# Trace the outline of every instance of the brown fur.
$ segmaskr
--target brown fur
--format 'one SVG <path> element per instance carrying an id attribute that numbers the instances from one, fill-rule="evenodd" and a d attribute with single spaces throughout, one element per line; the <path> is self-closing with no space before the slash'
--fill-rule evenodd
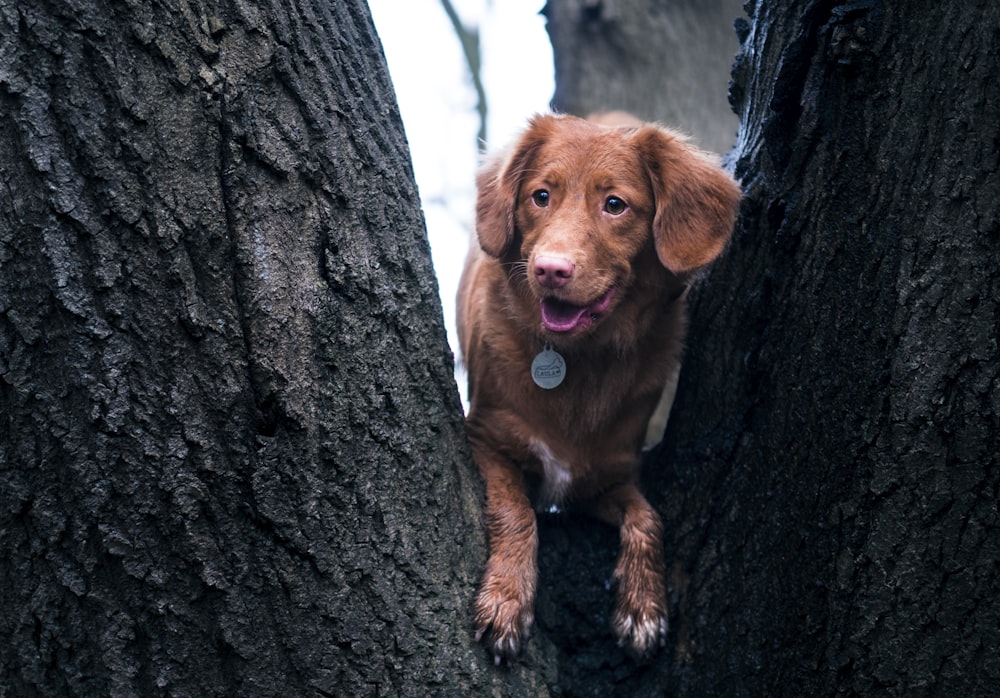
<path id="1" fill-rule="evenodd" d="M 467 424 L 471 446 L 486 487 L 490 554 L 473 613 L 478 638 L 485 638 L 496 658 L 515 656 L 531 628 L 537 577 L 537 529 L 533 506 L 573 504 L 620 528 L 621 550 L 615 572 L 617 597 L 612 626 L 621 643 L 641 655 L 662 644 L 667 626 L 662 523 L 637 487 L 638 457 L 650 419 L 665 387 L 678 368 L 685 325 L 684 291 L 689 275 L 718 256 L 729 240 L 740 194 L 737 184 L 708 156 L 671 131 L 621 115 L 608 115 L 594 122 L 566 116 L 536 116 L 512 149 L 488 162 L 478 175 L 477 229 L 479 244 L 470 251 L 457 297 L 460 343 L 469 374 L 470 407 Z M 566 380 L 549 391 L 532 383 L 531 360 L 548 344 L 566 360 Z M 544 306 L 569 309 L 563 318 L 541 312 Z"/>

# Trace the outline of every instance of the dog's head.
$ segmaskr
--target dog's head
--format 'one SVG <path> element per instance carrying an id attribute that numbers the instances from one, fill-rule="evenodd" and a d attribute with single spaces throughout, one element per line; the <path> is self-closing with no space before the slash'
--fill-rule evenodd
<path id="1" fill-rule="evenodd" d="M 611 127 L 572 117 L 547 115 L 535 117 L 510 151 L 485 165 L 478 175 L 477 231 L 484 252 L 524 271 L 524 282 L 537 302 L 539 323 L 544 331 L 566 337 L 588 334 L 626 298 L 635 284 L 644 256 L 656 260 L 660 271 L 682 277 L 714 260 L 724 250 L 732 230 L 741 190 L 731 177 L 708 155 L 688 144 L 682 136 L 654 125 Z"/>

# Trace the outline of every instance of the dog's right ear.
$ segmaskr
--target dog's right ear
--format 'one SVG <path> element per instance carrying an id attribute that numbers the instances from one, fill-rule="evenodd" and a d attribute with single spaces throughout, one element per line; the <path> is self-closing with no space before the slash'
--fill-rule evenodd
<path id="1" fill-rule="evenodd" d="M 556 117 L 548 115 L 535 116 L 512 148 L 487 160 L 477 174 L 476 228 L 480 246 L 490 256 L 499 258 L 506 253 L 515 240 L 515 214 L 521 182 L 535 155 L 544 142 Z"/>
<path id="2" fill-rule="evenodd" d="M 500 257 L 513 240 L 515 223 L 514 218 L 515 204 L 518 191 L 518 181 L 507 174 L 509 157 L 506 152 L 493 156 L 483 164 L 477 174 L 476 230 L 481 248 L 491 257 Z"/>

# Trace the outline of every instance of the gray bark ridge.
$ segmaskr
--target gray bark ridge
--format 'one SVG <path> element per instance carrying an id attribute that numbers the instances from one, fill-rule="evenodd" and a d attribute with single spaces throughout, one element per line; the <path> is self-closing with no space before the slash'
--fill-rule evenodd
<path id="1" fill-rule="evenodd" d="M 691 135 L 700 147 L 722 153 L 732 149 L 739 124 L 727 101 L 729 74 L 738 45 L 732 22 L 742 16 L 740 0 L 673 0 L 669 2 L 650 2 L 646 0 L 550 0 L 543 10 L 552 44 L 556 82 L 552 105 L 555 110 L 584 117 L 596 112 L 624 110 L 644 120 L 657 121 Z"/>

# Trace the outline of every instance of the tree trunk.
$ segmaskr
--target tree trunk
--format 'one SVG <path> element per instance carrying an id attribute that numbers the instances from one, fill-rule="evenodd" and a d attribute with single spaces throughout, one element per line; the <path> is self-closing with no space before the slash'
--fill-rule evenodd
<path id="1" fill-rule="evenodd" d="M 544 10 L 552 43 L 556 80 L 553 107 L 562 112 L 585 116 L 598 111 L 625 110 L 640 118 L 684 128 L 701 147 L 720 152 L 729 151 L 734 144 L 738 123 L 727 101 L 727 84 L 738 44 L 732 22 L 741 15 L 741 0 L 674 0 L 655 2 L 648 0 L 548 0 Z"/>
<path id="2" fill-rule="evenodd" d="M 0 310 L 0 469 L 0 544 L 5 552 L 0 572 L 0 695 L 226 696 L 548 694 L 536 662 L 499 675 L 470 637 L 469 605 L 486 551 L 479 513 L 481 493 L 469 456 L 408 152 L 380 48 L 363 2 L 346 2 L 108 3 L 0 0 Z"/>
<path id="3" fill-rule="evenodd" d="M 666 653 L 648 666 L 630 666 L 594 633 L 606 616 L 602 587 L 617 547 L 612 531 L 574 521 L 542 530 L 543 575 L 552 585 L 537 617 L 575 673 L 560 672 L 568 695 L 638 696 L 875 695 L 994 695 L 1000 682 L 1000 521 L 998 303 L 1000 295 L 1000 93 L 996 88 L 1000 11 L 993 3 L 850 3 L 787 1 L 752 4 L 734 74 L 733 100 L 742 120 L 734 160 L 747 192 L 742 217 L 730 249 L 694 291 L 686 360 L 665 441 L 645 462 L 645 490 L 665 520 L 671 569 L 672 630 Z M 575 101 L 600 99 L 607 87 L 594 81 L 573 87 Z M 593 71 L 609 76 L 629 59 L 618 56 Z M 634 94 L 657 95 L 657 80 L 630 85 Z M 631 36 L 617 40 L 624 53 L 650 39 Z"/>
<path id="4" fill-rule="evenodd" d="M 736 104 L 742 116 L 737 169 L 748 194 L 742 224 L 729 255 L 713 270 L 696 305 L 676 414 L 654 481 L 677 534 L 679 611 L 677 658 L 694 669 L 676 684 L 688 695 L 777 693 L 794 688 L 799 695 L 993 695 L 1000 684 L 1000 548 L 998 507 L 1000 424 L 997 299 L 1000 295 L 1000 94 L 996 87 L 1000 9 L 988 2 L 914 4 L 785 2 L 757 4 L 736 70 Z"/>

